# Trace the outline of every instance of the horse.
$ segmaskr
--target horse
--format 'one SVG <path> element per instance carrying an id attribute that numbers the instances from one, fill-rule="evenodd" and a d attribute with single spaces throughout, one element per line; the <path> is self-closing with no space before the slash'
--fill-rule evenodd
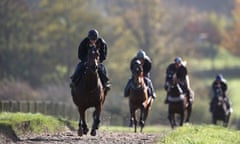
<path id="1" fill-rule="evenodd" d="M 227 98 L 224 94 L 221 88 L 220 87 L 216 89 L 216 95 L 213 99 L 213 100 L 210 104 L 212 115 L 212 124 L 215 124 L 216 125 L 218 120 L 222 121 L 223 122 L 223 126 L 225 127 L 229 126 L 228 125 L 232 110 L 231 110 L 229 102 Z"/>
<path id="2" fill-rule="evenodd" d="M 153 102 L 153 99 L 148 96 L 148 88 L 145 83 L 143 73 L 143 69 L 140 61 L 138 60 L 134 63 L 132 71 L 132 79 L 130 89 L 129 103 L 130 115 L 130 125 L 128 126 L 132 127 L 134 124 L 134 131 L 136 134 L 137 130 L 137 122 L 138 124 L 137 117 L 137 110 L 140 110 L 139 124 L 140 126 L 140 132 L 142 132 L 150 110 L 151 106 Z"/>
<path id="3" fill-rule="evenodd" d="M 95 47 L 93 47 L 88 50 L 88 54 L 86 63 L 85 64 L 85 69 L 81 79 L 80 80 L 76 87 L 71 89 L 72 98 L 74 103 L 77 107 L 80 115 L 79 124 L 78 134 L 79 136 L 86 135 L 88 135 L 87 134 L 89 130 L 86 122 L 85 115 L 85 111 L 89 108 L 93 107 L 96 109 L 93 113 L 93 122 L 90 135 L 91 134 L 92 136 L 96 136 L 96 131 L 99 127 L 100 121 L 100 116 L 103 105 L 105 100 L 105 96 L 103 86 L 100 79 L 98 72 L 99 57 L 100 55 L 99 50 Z"/>
<path id="4" fill-rule="evenodd" d="M 172 128 L 174 128 L 177 126 L 176 119 L 176 114 L 178 114 L 180 115 L 180 119 L 179 126 L 182 126 L 184 122 L 189 122 L 190 117 L 192 109 L 187 99 L 187 98 L 186 94 L 185 94 L 177 81 L 176 74 L 172 74 L 174 73 L 167 75 L 168 91 L 168 102 L 169 100 L 168 107 L 168 119 Z"/>

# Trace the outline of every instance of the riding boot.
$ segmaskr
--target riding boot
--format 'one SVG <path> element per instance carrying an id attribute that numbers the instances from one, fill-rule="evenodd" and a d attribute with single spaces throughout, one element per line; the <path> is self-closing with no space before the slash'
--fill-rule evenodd
<path id="1" fill-rule="evenodd" d="M 84 64 L 85 63 L 82 62 L 78 63 L 78 64 L 75 70 L 75 71 L 71 77 L 70 77 L 72 81 L 71 80 L 70 87 L 71 88 L 72 88 L 76 86 L 77 83 L 77 81 L 78 83 L 81 78 L 82 74 L 84 70 Z"/>
<path id="2" fill-rule="evenodd" d="M 76 79 L 73 79 L 73 77 L 71 77 L 72 80 L 70 84 L 70 88 L 72 88 L 76 87 L 77 83 L 81 80 L 82 74 L 82 73 L 83 72 L 79 71 L 80 72 L 77 76 Z"/>
<path id="3" fill-rule="evenodd" d="M 124 90 L 124 97 L 128 97 L 130 94 L 130 86 L 132 79 L 129 79 L 127 84 Z"/>
<path id="4" fill-rule="evenodd" d="M 215 101 L 216 103 L 216 97 L 213 97 L 211 100 L 210 105 L 210 109 L 209 110 L 212 114 L 213 110 L 213 106 Z"/>
<path id="5" fill-rule="evenodd" d="M 99 72 L 100 79 L 102 83 L 105 90 L 105 91 L 109 91 L 111 86 L 109 78 L 105 75 L 107 74 L 105 74 L 101 71 L 97 71 Z"/>
<path id="6" fill-rule="evenodd" d="M 154 90 L 153 85 L 150 79 L 146 77 L 144 77 L 144 81 L 148 88 L 148 95 L 152 97 L 154 100 L 156 98 L 156 94 Z"/>
<path id="7" fill-rule="evenodd" d="M 169 103 L 168 98 L 168 92 L 165 98 L 164 103 L 164 104 L 168 104 Z"/>

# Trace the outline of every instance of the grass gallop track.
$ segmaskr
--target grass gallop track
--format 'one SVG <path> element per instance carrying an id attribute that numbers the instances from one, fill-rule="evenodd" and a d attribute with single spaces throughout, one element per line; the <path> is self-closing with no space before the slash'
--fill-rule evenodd
<path id="1" fill-rule="evenodd" d="M 89 143 L 98 144 L 98 143 L 105 144 L 120 144 L 124 143 L 133 144 L 197 144 L 240 144 L 240 137 L 239 139 L 240 132 L 236 130 L 232 129 L 224 128 L 220 126 L 206 125 L 185 125 L 172 130 L 169 125 L 165 126 L 146 126 L 143 133 L 134 133 L 132 128 L 116 126 L 101 126 L 97 133 L 97 136 L 90 136 L 89 134 L 82 137 L 77 136 L 77 122 L 70 121 L 40 114 L 22 113 L 0 113 L 0 143 L 2 144 L 6 143 L 29 144 L 56 144 L 54 143 L 63 144 L 67 143 L 76 144 L 85 144 Z"/>

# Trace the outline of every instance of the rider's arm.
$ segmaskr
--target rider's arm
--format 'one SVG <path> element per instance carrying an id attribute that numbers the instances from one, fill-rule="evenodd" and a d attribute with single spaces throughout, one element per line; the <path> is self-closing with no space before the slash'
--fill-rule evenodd
<path id="1" fill-rule="evenodd" d="M 78 48 L 78 58 L 82 61 L 86 61 L 87 54 L 88 42 L 87 43 L 88 39 L 86 37 L 80 44 Z"/>
<path id="2" fill-rule="evenodd" d="M 107 51 L 108 47 L 106 42 L 101 38 L 98 39 L 100 40 L 98 40 L 100 44 L 100 51 L 99 49 L 100 55 L 100 60 L 101 64 L 106 58 L 107 56 Z"/>
<path id="3" fill-rule="evenodd" d="M 189 77 L 190 76 L 186 75 L 186 80 L 187 88 L 190 89 L 191 89 L 190 86 L 190 82 Z"/>

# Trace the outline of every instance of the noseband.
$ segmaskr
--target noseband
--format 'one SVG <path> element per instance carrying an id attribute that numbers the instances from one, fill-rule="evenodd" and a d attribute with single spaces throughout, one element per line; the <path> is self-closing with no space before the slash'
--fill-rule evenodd
<path id="1" fill-rule="evenodd" d="M 100 55 L 99 50 L 95 47 L 91 47 L 88 51 L 88 57 L 86 65 L 86 70 L 98 71 L 97 70 L 99 61 L 99 57 Z"/>

